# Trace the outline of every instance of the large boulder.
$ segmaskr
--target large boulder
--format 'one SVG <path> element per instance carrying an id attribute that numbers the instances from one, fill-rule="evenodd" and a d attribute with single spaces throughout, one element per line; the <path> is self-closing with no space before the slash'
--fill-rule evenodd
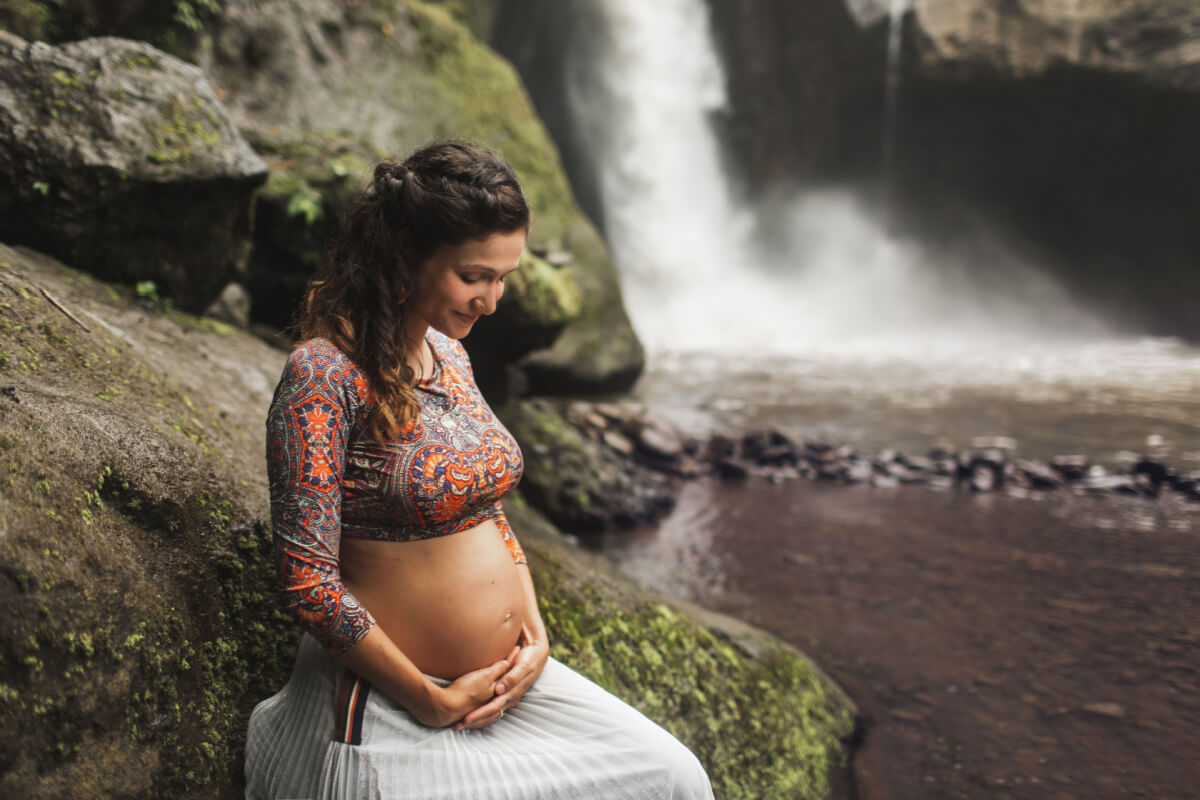
<path id="1" fill-rule="evenodd" d="M 1005 77 L 1033 77 L 1054 69 L 1069 67 L 1133 76 L 1150 85 L 1200 90 L 1200 7 L 1190 0 L 1082 0 L 1067 4 L 1051 0 L 1028 0 L 1018 4 L 994 2 L 966 6 L 929 0 L 912 0 L 912 40 L 921 72 L 963 78 L 987 74 Z M 874 0 L 873 13 L 865 8 L 858 13 L 877 19 L 884 17 L 884 0 Z"/>
<path id="2" fill-rule="evenodd" d="M 6 34 L 0 37 L 0 240 L 37 247 L 110 280 L 155 282 L 157 294 L 192 310 L 202 310 L 244 267 L 250 244 L 250 195 L 266 176 L 266 166 L 237 132 L 201 71 L 144 43 L 112 38 L 98 38 L 56 46 L 27 42 Z"/>
<path id="3" fill-rule="evenodd" d="M 674 489 L 661 474 L 636 467 L 632 454 L 617 451 L 600 438 L 587 436 L 580 427 L 569 421 L 567 411 L 561 404 L 541 398 L 509 402 L 497 412 L 520 443 L 525 456 L 525 470 L 522 483 L 522 494 L 555 524 L 567 532 L 587 534 L 646 523 L 674 506 Z"/>
<path id="4" fill-rule="evenodd" d="M 531 373 L 533 391 L 594 391 L 628 387 L 642 370 L 643 353 L 622 306 L 616 273 L 603 242 L 576 206 L 555 150 L 512 67 L 469 33 L 442 7 L 417 1 L 349 4 L 327 0 L 298 2 L 231 0 L 211 27 L 211 37 L 196 55 L 205 71 L 226 94 L 231 113 L 250 138 L 278 152 L 293 151 L 279 160 L 290 174 L 272 185 L 276 207 L 310 190 L 330 220 L 336 219 L 342 204 L 325 189 L 343 182 L 303 175 L 322 166 L 286 142 L 307 141 L 326 132 L 358 141 L 357 152 L 402 155 L 434 138 L 459 137 L 495 148 L 514 166 L 535 214 L 529 249 L 542 255 L 566 253 L 561 278 L 578 283 L 581 306 L 573 321 L 564 323 L 558 310 L 548 320 L 524 319 L 519 327 L 556 330 L 566 324 L 568 342 L 582 340 L 586 345 L 551 351 Z M 280 214 L 263 214 L 258 241 L 277 240 L 303 221 L 297 213 L 277 224 Z M 308 275 L 313 257 L 295 260 L 292 273 Z M 512 307 L 535 311 L 542 304 L 511 302 Z M 358 184 L 368 176 L 351 168 L 348 175 Z M 283 275 L 282 261 L 274 259 L 271 274 Z M 484 324 L 488 338 L 504 333 Z M 320 242 L 328 232 L 318 229 L 311 238 Z M 301 281 L 291 277 L 290 298 Z M 546 336 L 531 339 L 544 348 Z M 512 293 L 518 298 L 524 288 L 517 284 Z M 318 254 L 320 248 L 304 247 L 306 253 Z"/>
<path id="5" fill-rule="evenodd" d="M 0 797 L 234 798 L 240 796 L 242 739 L 249 710 L 286 680 L 299 630 L 274 604 L 264 449 L 264 415 L 285 355 L 242 331 L 138 298 L 127 288 L 105 284 L 33 251 L 0 245 L 0 457 L 4 478 L 0 525 Z M 556 656 L 634 704 L 694 747 L 724 798 L 823 798 L 845 778 L 845 739 L 853 729 L 853 709 L 837 688 L 797 653 L 725 619 L 680 610 L 621 581 L 574 551 L 553 528 L 514 497 L 507 506 L 528 553 Z"/>

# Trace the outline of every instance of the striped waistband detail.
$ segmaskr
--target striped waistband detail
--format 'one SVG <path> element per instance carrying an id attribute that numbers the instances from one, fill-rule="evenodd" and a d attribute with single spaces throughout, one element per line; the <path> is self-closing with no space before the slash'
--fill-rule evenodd
<path id="1" fill-rule="evenodd" d="M 337 734 L 337 741 L 352 745 L 361 745 L 364 716 L 371 686 L 368 682 L 347 671 L 344 680 L 350 681 L 349 689 L 343 689 L 344 705 L 339 710 L 338 719 L 340 724 Z"/>

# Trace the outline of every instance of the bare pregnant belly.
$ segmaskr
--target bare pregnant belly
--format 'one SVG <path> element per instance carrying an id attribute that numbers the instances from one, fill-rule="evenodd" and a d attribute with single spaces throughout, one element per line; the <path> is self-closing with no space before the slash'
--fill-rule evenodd
<path id="1" fill-rule="evenodd" d="M 524 596 L 519 571 L 493 522 L 488 521 L 461 533 L 412 542 L 385 542 L 344 538 L 340 549 L 341 573 L 346 586 L 372 614 L 381 628 L 422 672 L 449 680 L 504 658 L 518 640 L 524 621 Z"/>

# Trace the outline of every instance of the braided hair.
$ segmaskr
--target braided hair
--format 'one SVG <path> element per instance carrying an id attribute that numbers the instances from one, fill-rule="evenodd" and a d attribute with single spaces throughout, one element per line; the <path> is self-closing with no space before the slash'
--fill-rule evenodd
<path id="1" fill-rule="evenodd" d="M 372 183 L 349 207 L 320 271 L 309 284 L 306 299 L 295 328 L 300 339 L 328 338 L 362 370 L 377 402 L 367 428 L 380 441 L 393 437 L 420 412 L 415 390 L 416 378 L 407 357 L 421 345 L 405 336 L 405 303 L 425 262 L 442 246 L 454 246 L 498 234 L 530 229 L 530 210 L 511 167 L 496 154 L 480 146 L 458 141 L 445 141 L 422 147 L 402 162 L 382 160 L 375 168 Z"/>

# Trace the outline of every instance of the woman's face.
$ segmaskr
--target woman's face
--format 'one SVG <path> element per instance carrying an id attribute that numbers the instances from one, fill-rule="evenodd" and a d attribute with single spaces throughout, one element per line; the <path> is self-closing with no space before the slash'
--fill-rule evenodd
<path id="1" fill-rule="evenodd" d="M 421 266 L 412 292 L 406 303 L 408 333 L 419 341 L 429 326 L 454 339 L 460 339 L 466 336 L 479 316 L 493 313 L 504 288 L 504 279 L 516 269 L 526 241 L 526 231 L 518 230 L 507 233 L 497 233 L 480 240 L 471 240 L 455 246 L 443 245 Z"/>

